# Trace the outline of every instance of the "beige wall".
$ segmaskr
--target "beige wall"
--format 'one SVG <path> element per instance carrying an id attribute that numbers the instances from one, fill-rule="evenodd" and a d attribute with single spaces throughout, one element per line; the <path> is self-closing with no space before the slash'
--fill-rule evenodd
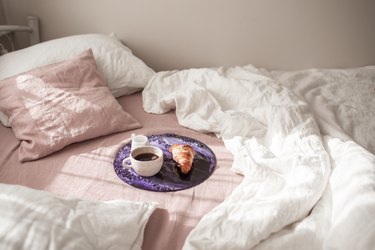
<path id="1" fill-rule="evenodd" d="M 83 33 L 109 33 L 113 31 L 142 59 L 156 70 L 180 69 L 194 67 L 229 66 L 251 64 L 272 69 L 298 69 L 314 67 L 354 67 L 375 64 L 375 1 L 370 0 L 217 0 L 10 0 L 2 0 L 10 24 L 25 24 L 27 14 L 40 16 L 42 41 L 69 35 Z"/>

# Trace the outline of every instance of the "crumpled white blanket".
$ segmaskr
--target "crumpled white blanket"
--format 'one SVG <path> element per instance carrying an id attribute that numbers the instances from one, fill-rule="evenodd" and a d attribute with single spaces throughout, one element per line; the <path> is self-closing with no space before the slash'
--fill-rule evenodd
<path id="1" fill-rule="evenodd" d="M 224 139 L 226 147 L 234 154 L 233 171 L 245 176 L 243 181 L 225 201 L 202 218 L 200 222 L 187 238 L 184 249 L 250 249 L 272 237 L 282 229 L 307 217 L 326 189 L 330 171 L 330 158 L 326 150 L 317 124 L 309 110 L 307 104 L 296 96 L 292 91 L 269 78 L 253 72 L 253 68 L 249 66 L 224 69 L 194 69 L 157 73 L 150 81 L 143 92 L 143 103 L 145 111 L 158 114 L 175 109 L 180 124 L 189 128 L 204 132 L 213 132 Z M 271 245 L 275 248 L 281 240 L 275 240 Z"/>
<path id="2" fill-rule="evenodd" d="M 333 136 L 345 141 L 349 140 L 353 140 L 373 154 L 375 153 L 375 66 L 368 66 L 359 68 L 345 69 L 311 69 L 295 71 L 277 71 L 263 72 L 284 85 L 291 89 L 308 103 L 312 113 L 317 119 L 318 124 L 322 133 Z"/>
<path id="3" fill-rule="evenodd" d="M 323 136 L 324 144 L 331 157 L 332 172 L 327 186 L 322 196 L 309 215 L 303 219 L 284 228 L 278 232 L 272 235 L 255 247 L 256 250 L 265 249 L 270 250 L 275 249 L 309 249 L 314 250 L 325 249 L 350 250 L 354 249 L 369 250 L 375 248 L 375 220 L 372 218 L 375 213 L 375 156 L 367 151 L 357 144 L 352 141 L 348 141 L 344 142 L 339 139 L 328 136 Z"/>

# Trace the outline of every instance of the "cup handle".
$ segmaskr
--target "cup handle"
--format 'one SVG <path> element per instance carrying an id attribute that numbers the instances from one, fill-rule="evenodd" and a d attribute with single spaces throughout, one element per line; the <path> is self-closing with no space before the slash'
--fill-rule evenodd
<path id="1" fill-rule="evenodd" d="M 125 158 L 122 162 L 122 166 L 125 168 L 129 168 L 127 169 L 132 168 L 131 163 L 130 157 Z"/>

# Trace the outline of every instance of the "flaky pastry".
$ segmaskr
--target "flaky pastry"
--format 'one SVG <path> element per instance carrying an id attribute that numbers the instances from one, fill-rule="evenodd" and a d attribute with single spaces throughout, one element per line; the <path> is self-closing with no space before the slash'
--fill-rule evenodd
<path id="1" fill-rule="evenodd" d="M 173 160 L 177 162 L 179 165 L 182 173 L 187 174 L 191 169 L 193 162 L 193 161 L 195 154 L 194 150 L 191 146 L 184 144 L 174 144 L 169 148 L 169 152 L 171 152 L 173 157 Z"/>

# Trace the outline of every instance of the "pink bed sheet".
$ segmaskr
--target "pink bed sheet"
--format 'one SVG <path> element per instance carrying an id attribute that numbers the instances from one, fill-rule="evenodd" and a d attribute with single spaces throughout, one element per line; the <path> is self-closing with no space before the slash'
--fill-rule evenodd
<path id="1" fill-rule="evenodd" d="M 125 111 L 133 115 L 144 126 L 139 129 L 115 134 L 73 144 L 49 156 L 32 162 L 20 163 L 18 159 L 19 142 L 11 129 L 0 126 L 0 182 L 5 183 L 22 185 L 36 189 L 48 191 L 62 197 L 70 197 L 94 200 L 128 199 L 126 200 L 156 202 L 159 208 L 153 213 L 145 230 L 143 249 L 181 249 L 185 239 L 190 231 L 195 227 L 203 215 L 223 201 L 242 180 L 242 176 L 236 175 L 230 170 L 233 159 L 232 155 L 224 146 L 223 141 L 210 134 L 205 134 L 190 130 L 179 125 L 174 112 L 161 115 L 148 114 L 143 111 L 141 93 L 137 93 L 132 95 L 119 98 L 118 100 Z M 206 181 L 195 187 L 181 191 L 162 193 L 143 190 L 132 187 L 121 181 L 114 171 L 113 164 L 114 157 L 122 145 L 129 142 L 129 138 L 132 133 L 148 135 L 164 133 L 173 133 L 194 138 L 208 145 L 213 151 L 217 158 L 217 166 L 212 176 Z M 106 122 L 98 120 L 97 122 Z"/>

